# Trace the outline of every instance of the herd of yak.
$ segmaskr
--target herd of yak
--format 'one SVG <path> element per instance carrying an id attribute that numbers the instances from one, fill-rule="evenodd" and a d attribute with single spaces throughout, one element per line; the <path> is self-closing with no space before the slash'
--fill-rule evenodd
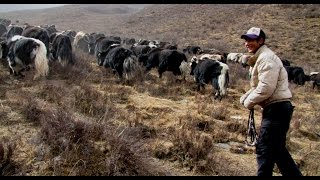
<path id="1" fill-rule="evenodd" d="M 16 76 L 24 76 L 22 72 L 34 66 L 35 72 L 34 80 L 41 76 L 47 76 L 49 72 L 49 61 L 59 61 L 64 68 L 67 64 L 74 65 L 73 49 L 79 49 L 95 57 L 97 61 L 97 65 L 109 68 L 122 79 L 124 74 L 127 81 L 134 77 L 137 68 L 142 67 L 147 72 L 153 68 L 157 68 L 160 79 L 165 71 L 170 71 L 176 76 L 181 76 L 184 80 L 187 74 L 193 75 L 198 87 L 198 91 L 202 87 L 211 82 L 215 93 L 215 98 L 222 98 L 226 93 L 229 81 L 229 68 L 226 62 L 239 63 L 244 66 L 250 55 L 242 53 L 227 53 L 212 49 L 203 49 L 198 46 L 188 46 L 180 50 L 175 43 L 152 40 L 141 40 L 137 41 L 133 38 L 122 38 L 115 36 L 107 36 L 102 33 L 85 33 L 81 31 L 77 32 L 72 30 L 61 31 L 57 31 L 54 25 L 32 26 L 26 23 L 22 26 L 12 24 L 0 19 L 0 57 L 4 65 L 8 67 L 10 73 Z M 289 60 L 281 59 L 287 71 L 289 80 L 299 85 L 304 85 L 306 81 L 313 81 L 313 88 L 319 88 L 320 82 L 320 77 L 319 72 L 313 72 L 308 75 L 305 74 L 302 67 L 295 66 L 291 66 Z M 191 56 L 191 59 L 186 58 Z"/>

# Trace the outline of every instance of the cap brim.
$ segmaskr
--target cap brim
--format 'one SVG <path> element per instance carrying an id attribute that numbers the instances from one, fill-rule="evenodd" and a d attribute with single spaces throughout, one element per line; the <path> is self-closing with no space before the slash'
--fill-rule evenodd
<path id="1" fill-rule="evenodd" d="M 253 34 L 245 34 L 241 36 L 241 39 L 256 39 L 259 37 Z"/>

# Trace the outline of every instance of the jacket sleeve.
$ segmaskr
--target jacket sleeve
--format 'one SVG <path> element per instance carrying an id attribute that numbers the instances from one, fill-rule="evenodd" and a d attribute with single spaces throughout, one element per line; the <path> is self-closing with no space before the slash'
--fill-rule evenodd
<path id="1" fill-rule="evenodd" d="M 276 67 L 276 65 L 263 60 L 262 60 L 258 66 L 258 79 L 259 81 L 257 86 L 249 95 L 245 100 L 244 102 L 244 106 L 249 109 L 251 109 L 257 104 L 267 99 L 272 95 L 276 88 L 280 69 Z"/>

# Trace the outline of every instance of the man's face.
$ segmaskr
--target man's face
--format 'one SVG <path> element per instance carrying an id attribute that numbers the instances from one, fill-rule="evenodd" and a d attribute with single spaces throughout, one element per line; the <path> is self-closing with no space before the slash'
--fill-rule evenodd
<path id="1" fill-rule="evenodd" d="M 246 38 L 245 41 L 245 45 L 249 53 L 255 53 L 263 43 L 263 39 L 262 38 L 258 39 L 252 39 Z"/>

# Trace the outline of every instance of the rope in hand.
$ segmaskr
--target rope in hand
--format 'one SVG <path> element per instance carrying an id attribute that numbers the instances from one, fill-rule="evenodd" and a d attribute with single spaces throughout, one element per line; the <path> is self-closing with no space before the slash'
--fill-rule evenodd
<path id="1" fill-rule="evenodd" d="M 245 140 L 246 145 L 251 146 L 255 146 L 257 142 L 258 135 L 256 131 L 254 119 L 254 109 L 251 109 L 249 115 L 248 121 L 248 125 L 247 132 Z"/>

